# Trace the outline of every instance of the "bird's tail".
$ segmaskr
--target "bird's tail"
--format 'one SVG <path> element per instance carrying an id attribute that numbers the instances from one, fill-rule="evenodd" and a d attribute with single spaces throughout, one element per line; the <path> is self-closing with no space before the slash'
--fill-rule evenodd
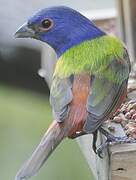
<path id="1" fill-rule="evenodd" d="M 36 174 L 37 172 L 48 158 L 54 150 L 64 138 L 66 133 L 65 129 L 64 127 L 62 122 L 62 124 L 58 123 L 55 121 L 53 121 L 53 122 L 43 137 L 40 143 L 35 150 L 31 156 L 24 164 L 20 170 L 18 172 L 16 176 L 15 180 L 20 180 L 29 178 Z"/>

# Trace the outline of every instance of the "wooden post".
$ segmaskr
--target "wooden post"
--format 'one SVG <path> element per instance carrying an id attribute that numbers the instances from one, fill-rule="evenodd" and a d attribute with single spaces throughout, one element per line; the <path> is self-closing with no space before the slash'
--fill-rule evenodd
<path id="1" fill-rule="evenodd" d="M 101 159 L 96 155 L 94 153 L 91 146 L 92 142 L 92 135 L 87 135 L 81 137 L 77 140 L 81 149 L 81 150 L 87 161 L 89 166 L 91 169 L 96 180 L 135 180 L 136 178 L 136 144 L 122 144 L 116 145 L 114 144 L 109 146 L 109 148 L 107 152 L 105 152 L 104 157 L 105 158 Z M 121 126 L 118 124 L 111 123 L 110 125 L 115 127 L 115 131 L 114 135 L 116 136 L 123 137 L 125 134 Z M 101 134 L 100 135 L 99 133 L 98 144 L 104 143 L 105 139 Z"/>
<path id="2" fill-rule="evenodd" d="M 111 147 L 110 150 L 110 171 L 109 171 L 111 175 L 110 179 L 115 180 L 135 180 L 136 178 L 136 144 L 126 144 L 122 145 L 116 145 Z"/>
<path id="3" fill-rule="evenodd" d="M 115 0 L 117 1 L 118 15 L 117 19 L 118 23 L 119 32 L 120 37 L 123 39 L 126 44 L 130 54 L 132 62 L 134 63 L 136 59 L 136 27 L 135 18 L 136 20 L 136 1 L 134 0 Z"/>

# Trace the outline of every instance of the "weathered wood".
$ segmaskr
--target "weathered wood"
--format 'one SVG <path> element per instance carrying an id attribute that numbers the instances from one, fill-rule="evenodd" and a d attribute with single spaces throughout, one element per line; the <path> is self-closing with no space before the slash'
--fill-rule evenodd
<path id="1" fill-rule="evenodd" d="M 81 149 L 93 173 L 96 180 L 111 180 L 112 175 L 111 171 L 112 173 L 111 165 L 109 164 L 112 164 L 111 160 L 111 156 L 114 160 L 114 149 L 111 148 L 115 146 L 113 145 L 112 145 L 109 147 L 110 151 L 109 149 L 106 153 L 105 151 L 104 158 L 102 159 L 100 159 L 93 151 L 91 146 L 92 142 L 92 135 L 86 135 L 79 138 L 78 138 L 77 142 L 78 142 Z M 106 130 L 108 130 L 109 125 L 114 127 L 115 128 L 115 132 L 109 132 L 115 136 L 120 137 L 126 136 L 120 124 L 110 123 L 105 123 L 104 127 L 105 127 Z M 98 148 L 100 144 L 105 142 L 105 138 L 103 135 L 99 134 L 98 139 L 98 144 L 97 142 Z M 109 154 L 110 152 L 110 156 Z"/>
<path id="2" fill-rule="evenodd" d="M 114 144 L 109 146 L 108 152 L 106 152 L 103 159 L 100 159 L 97 155 L 96 156 L 92 150 L 91 145 L 92 141 L 92 137 L 91 135 L 87 135 L 82 137 L 81 137 L 77 140 L 82 151 L 93 173 L 96 180 L 135 180 L 136 178 L 136 172 L 135 174 L 136 168 L 136 144 L 122 144 L 116 145 Z M 125 135 L 121 126 L 117 124 L 112 124 L 115 128 L 116 133 L 115 134 L 116 136 L 120 136 L 120 137 Z M 102 144 L 105 140 L 105 138 L 103 136 L 99 134 L 99 143 L 101 142 Z"/>
<path id="3" fill-rule="evenodd" d="M 117 0 L 118 14 L 118 19 L 117 17 L 119 32 L 120 30 L 120 36 L 124 41 L 126 44 L 130 54 L 131 58 L 132 61 L 134 62 L 136 58 L 136 31 L 135 33 L 136 25 L 135 21 L 136 17 L 136 1 L 134 0 Z"/>
<path id="4" fill-rule="evenodd" d="M 110 179 L 108 180 L 135 180 L 136 178 L 136 144 L 123 144 L 121 145 L 115 145 L 110 147 L 110 167 L 109 171 L 111 175 Z"/>

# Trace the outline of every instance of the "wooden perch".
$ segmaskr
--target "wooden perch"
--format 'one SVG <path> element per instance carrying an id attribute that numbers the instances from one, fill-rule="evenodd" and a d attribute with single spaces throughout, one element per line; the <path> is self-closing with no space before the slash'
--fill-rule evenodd
<path id="1" fill-rule="evenodd" d="M 108 150 L 105 154 L 103 159 L 101 159 L 96 155 L 94 153 L 91 146 L 92 142 L 92 135 L 87 135 L 81 137 L 77 140 L 82 151 L 93 173 L 96 180 L 135 180 L 136 178 L 136 172 L 135 174 L 136 168 L 136 144 L 128 144 L 110 145 Z M 120 124 L 112 123 L 110 124 L 115 127 L 115 131 L 114 135 L 116 136 L 123 137 L 125 134 Z M 100 133 L 98 139 L 98 144 L 104 143 L 105 139 Z"/>
<path id="2" fill-rule="evenodd" d="M 105 151 L 104 158 L 100 159 L 93 151 L 91 146 L 92 142 L 92 135 L 86 135 L 86 136 L 79 137 L 77 141 L 79 145 L 81 150 L 87 161 L 89 166 L 91 169 L 96 180 L 135 180 L 136 178 L 136 172 L 135 174 L 136 168 L 136 143 L 126 144 L 110 144 L 108 148 L 106 153 Z M 104 124 L 104 128 L 107 130 L 111 129 L 115 131 L 110 131 L 110 133 L 117 137 L 124 137 L 126 134 L 123 127 L 122 127 L 120 123 L 116 123 L 109 121 L 108 121 Z M 131 86 L 129 86 L 131 90 L 128 95 L 128 99 L 136 99 L 136 90 L 129 84 Z M 105 137 L 101 134 L 99 132 L 98 141 L 97 146 L 98 144 L 98 146 L 106 141 Z M 132 109 L 128 110 L 131 111 L 131 110 Z M 125 115 L 122 116 L 125 117 Z"/>

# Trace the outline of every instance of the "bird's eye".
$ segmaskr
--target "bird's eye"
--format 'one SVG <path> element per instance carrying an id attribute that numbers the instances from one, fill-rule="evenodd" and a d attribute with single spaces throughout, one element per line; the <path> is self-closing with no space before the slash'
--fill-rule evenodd
<path id="1" fill-rule="evenodd" d="M 53 21 L 50 19 L 46 19 L 41 22 L 42 26 L 42 28 L 44 28 L 46 30 L 52 29 L 51 28 L 53 25 Z"/>

